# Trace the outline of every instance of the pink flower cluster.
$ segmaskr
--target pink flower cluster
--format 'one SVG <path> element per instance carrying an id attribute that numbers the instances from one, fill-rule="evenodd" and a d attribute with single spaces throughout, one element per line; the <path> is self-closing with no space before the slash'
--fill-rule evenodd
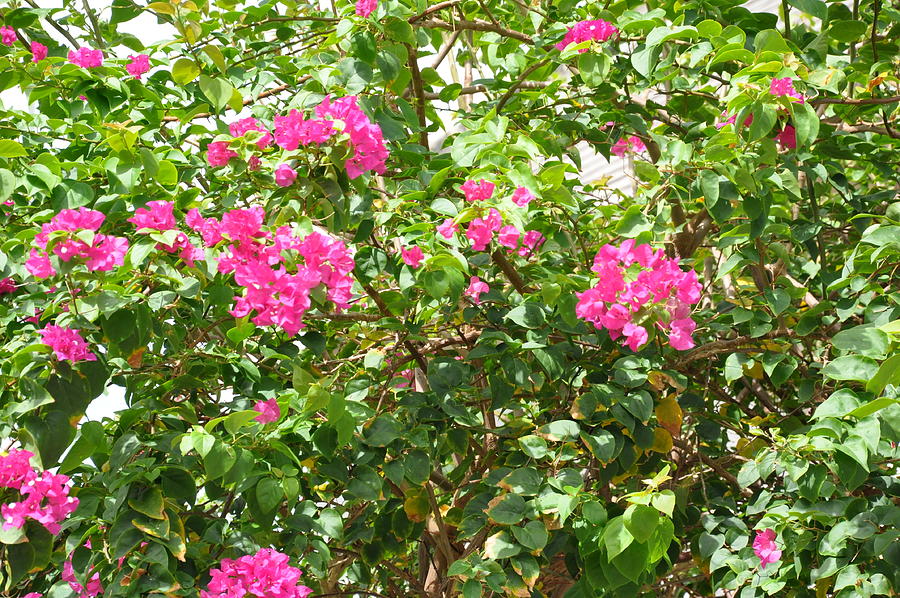
<path id="1" fill-rule="evenodd" d="M 96 355 L 90 351 L 88 345 L 77 329 L 66 328 L 54 325 L 49 325 L 37 332 L 42 336 L 42 343 L 49 346 L 53 349 L 58 360 L 66 360 L 74 363 L 80 361 L 96 361 Z"/>
<path id="2" fill-rule="evenodd" d="M 4 26 L 0 28 L 0 42 L 5 45 L 10 47 L 18 40 L 17 35 L 15 31 L 12 27 Z"/>
<path id="3" fill-rule="evenodd" d="M 618 33 L 618 29 L 610 23 L 604 20 L 601 19 L 597 20 L 588 20 L 577 23 L 569 29 L 562 40 L 554 46 L 561 51 L 565 49 L 568 45 L 573 43 L 577 44 L 585 41 L 592 40 L 603 42 L 607 40 L 612 36 Z M 583 53 L 588 50 L 582 48 L 578 53 Z"/>
<path id="4" fill-rule="evenodd" d="M 479 201 L 490 199 L 496 186 L 492 183 L 481 179 L 478 181 L 468 180 L 459 188 L 465 195 L 465 199 L 470 202 Z"/>
<path id="5" fill-rule="evenodd" d="M 592 269 L 600 278 L 595 286 L 577 295 L 576 315 L 593 324 L 598 329 L 606 329 L 613 340 L 624 335 L 626 345 L 635 351 L 649 339 L 648 330 L 639 322 L 649 315 L 654 304 L 660 307 L 656 324 L 660 329 L 668 332 L 670 346 L 679 350 L 687 350 L 694 346 L 692 334 L 697 326 L 690 316 L 690 305 L 698 303 L 702 288 L 693 270 L 683 271 L 676 260 L 665 258 L 663 250 L 654 251 L 646 244 L 636 246 L 630 238 L 618 247 L 608 244 L 603 246 L 595 257 Z"/>
<path id="6" fill-rule="evenodd" d="M 264 401 L 260 400 L 255 403 L 253 410 L 254 410 L 261 414 L 254 418 L 254 420 L 263 424 L 275 422 L 281 417 L 281 410 L 276 399 L 272 398 Z"/>
<path id="7" fill-rule="evenodd" d="M 535 197 L 531 191 L 524 187 L 517 187 L 512 196 L 513 203 L 520 207 L 526 207 Z"/>
<path id="8" fill-rule="evenodd" d="M 356 0 L 355 10 L 356 14 L 361 17 L 366 18 L 374 11 L 377 6 L 377 0 Z"/>
<path id="9" fill-rule="evenodd" d="M 356 96 L 348 96 L 331 101 L 329 96 L 314 110 L 317 118 L 307 119 L 295 108 L 287 114 L 274 116 L 274 133 L 270 132 L 252 117 L 240 120 L 228 126 L 232 136 L 239 137 L 252 130 L 262 132 L 262 136 L 256 143 L 261 150 L 267 148 L 273 140 L 281 148 L 291 152 L 302 146 L 325 143 L 341 131 L 335 125 L 334 119 L 344 123 L 343 132 L 347 134 L 354 153 L 345 165 L 349 177 L 353 179 L 370 170 L 380 174 L 384 173 L 388 152 L 379 126 L 371 122 L 358 106 Z M 210 165 L 216 167 L 226 165 L 231 158 L 239 155 L 230 149 L 227 142 L 210 142 L 207 147 L 207 159 Z M 281 164 L 275 172 L 276 183 L 281 186 L 290 186 L 298 175 L 288 164 Z M 249 163 L 251 171 L 259 167 L 259 156 L 252 156 Z"/>
<path id="10" fill-rule="evenodd" d="M 36 41 L 31 41 L 30 48 L 33 55 L 32 62 L 37 63 L 46 58 L 48 54 L 48 47 Z"/>
<path id="11" fill-rule="evenodd" d="M 621 158 L 627 153 L 639 153 L 646 150 L 646 146 L 640 138 L 632 135 L 632 136 L 620 138 L 611 148 L 611 153 Z"/>
<path id="12" fill-rule="evenodd" d="M 385 163 L 389 154 L 383 140 L 382 132 L 379 126 L 371 122 L 362 110 L 357 106 L 357 96 L 348 96 L 334 100 L 333 104 L 327 96 L 315 111 L 319 118 L 335 118 L 344 122 L 344 132 L 349 135 L 350 143 L 354 151 L 354 155 L 345 165 L 349 178 L 355 179 L 368 169 L 382 175 L 385 171 Z"/>
<path id="13" fill-rule="evenodd" d="M 790 96 L 794 102 L 803 102 L 804 100 L 803 96 L 793 87 L 793 80 L 789 77 L 783 78 L 773 78 L 770 83 L 770 94 L 777 97 L 782 96 Z"/>
<path id="14" fill-rule="evenodd" d="M 484 251 L 493 240 L 495 232 L 499 232 L 498 242 L 510 251 L 518 250 L 518 254 L 525 257 L 533 253 L 545 240 L 544 236 L 538 231 L 528 231 L 523 235 L 512 225 L 502 226 L 502 217 L 499 211 L 491 207 L 487 216 L 476 218 L 471 221 L 466 231 L 466 237 L 471 241 L 473 251 Z M 438 229 L 440 233 L 449 239 L 452 235 L 452 230 L 448 228 L 448 224 L 453 226 L 453 221 L 448 218 Z M 451 232 L 450 236 L 444 233 Z"/>
<path id="15" fill-rule="evenodd" d="M 418 268 L 421 262 L 424 258 L 424 254 L 419 246 L 413 246 L 409 248 L 401 248 L 401 258 L 404 263 L 414 269 Z"/>
<path id="16" fill-rule="evenodd" d="M 490 291 L 489 286 L 477 276 L 472 276 L 470 279 L 470 283 L 464 294 L 466 296 L 470 297 L 475 304 L 477 305 L 481 303 L 481 295 Z"/>
<path id="17" fill-rule="evenodd" d="M 143 230 L 164 232 L 177 229 L 174 213 L 174 202 L 160 200 L 148 202 L 147 208 L 138 208 L 133 217 L 127 220 L 133 223 L 140 233 Z M 172 254 L 178 254 L 188 266 L 193 267 L 196 260 L 202 259 L 204 255 L 203 250 L 193 245 L 184 232 L 179 232 L 172 244 L 168 245 L 160 242 L 155 247 Z"/>
<path id="18" fill-rule="evenodd" d="M 17 287 L 13 278 L 7 277 L 0 280 L 0 295 L 6 294 L 10 294 L 15 292 Z"/>
<path id="19" fill-rule="evenodd" d="M 782 551 L 778 549 L 775 543 L 776 534 L 774 530 L 770 529 L 765 530 L 757 533 L 752 544 L 755 555 L 760 559 L 760 566 L 763 570 L 768 564 L 777 562 L 782 557 Z"/>
<path id="20" fill-rule="evenodd" d="M 68 57 L 69 62 L 77 65 L 83 68 L 93 68 L 102 66 L 104 56 L 102 51 L 98 49 L 91 49 L 86 47 L 82 47 L 75 51 L 69 50 Z"/>
<path id="21" fill-rule="evenodd" d="M 61 530 L 60 522 L 77 509 L 79 502 L 77 498 L 69 496 L 70 485 L 68 476 L 47 471 L 38 472 L 31 467 L 30 460 L 34 453 L 23 450 L 15 450 L 7 455 L 0 455 L 0 487 L 17 490 L 24 498 L 22 501 L 3 504 L 0 508 L 4 529 L 21 528 L 29 518 L 41 523 L 49 532 L 55 535 Z"/>
<path id="22" fill-rule="evenodd" d="M 443 236 L 447 239 L 452 238 L 453 234 L 457 233 L 460 231 L 459 227 L 452 218 L 449 218 L 444 220 L 442 224 L 436 227 L 437 232 Z"/>
<path id="23" fill-rule="evenodd" d="M 298 584 L 303 571 L 290 565 L 288 556 L 272 549 L 262 548 L 254 555 L 246 555 L 237 559 L 223 559 L 219 567 L 210 570 L 211 579 L 206 590 L 201 590 L 200 598 L 244 598 L 249 595 L 258 598 L 307 598 L 312 592 L 311 588 Z"/>
<path id="24" fill-rule="evenodd" d="M 245 289 L 245 295 L 238 297 L 231 313 L 236 317 L 244 317 L 255 311 L 253 322 L 261 326 L 272 325 L 280 327 L 292 335 L 304 327 L 302 317 L 311 306 L 310 292 L 323 284 L 327 290 L 326 297 L 340 309 L 348 308 L 351 295 L 352 279 L 349 275 L 356 264 L 344 242 L 315 231 L 303 239 L 296 238 L 289 226 L 279 227 L 274 234 L 262 230 L 265 214 L 261 206 L 248 209 L 235 209 L 225 213 L 221 220 L 202 217 L 197 209 L 191 209 L 184 222 L 202 236 L 204 243 L 211 246 L 227 240 L 230 244 L 218 257 L 218 270 L 222 273 L 233 273 L 236 282 Z M 285 252 L 294 252 L 304 260 L 289 271 L 287 267 L 296 260 L 287 260 Z"/>
<path id="25" fill-rule="evenodd" d="M 149 57 L 147 54 L 129 55 L 131 62 L 125 66 L 128 73 L 138 79 L 140 79 L 140 76 L 150 70 Z"/>
<path id="26" fill-rule="evenodd" d="M 92 598 L 103 593 L 104 589 L 100 580 L 99 574 L 95 571 L 84 587 L 76 578 L 71 558 L 68 558 L 64 563 L 61 578 L 68 583 L 73 592 L 77 593 L 77 598 Z M 90 548 L 89 540 L 85 545 Z"/>
<path id="27" fill-rule="evenodd" d="M 72 235 L 68 235 L 53 246 L 52 251 L 61 261 L 68 262 L 74 259 L 83 260 L 89 271 L 108 271 L 124 263 L 124 258 L 129 246 L 128 239 L 95 233 L 89 242 Z M 46 250 L 49 240 L 50 234 L 59 231 L 74 233 L 81 231 L 97 231 L 105 219 L 105 215 L 98 211 L 82 207 L 76 210 L 66 209 L 59 212 L 50 222 L 43 225 L 41 231 L 34 239 L 39 248 L 33 248 L 25 265 L 27 270 L 33 275 L 39 278 L 45 278 L 56 274 Z"/>
<path id="28" fill-rule="evenodd" d="M 784 147 L 790 149 L 796 149 L 797 145 L 795 127 L 788 124 L 777 134 L 775 138 L 778 143 Z"/>

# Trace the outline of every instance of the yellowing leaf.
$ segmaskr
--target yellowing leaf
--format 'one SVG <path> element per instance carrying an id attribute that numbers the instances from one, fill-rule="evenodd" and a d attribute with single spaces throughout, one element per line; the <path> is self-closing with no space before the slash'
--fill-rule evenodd
<path id="1" fill-rule="evenodd" d="M 420 491 L 416 492 L 409 491 L 404 502 L 404 510 L 411 521 L 418 522 L 423 522 L 430 511 L 429 502 L 424 492 Z"/>
<path id="2" fill-rule="evenodd" d="M 671 445 L 672 437 L 679 437 L 681 430 L 683 419 L 683 412 L 677 401 L 672 395 L 660 401 L 655 410 L 657 420 L 662 427 L 669 432 L 670 436 L 669 441 Z"/>
<path id="3" fill-rule="evenodd" d="M 662 428 L 656 428 L 654 431 L 654 442 L 650 449 L 652 451 L 665 454 L 671 451 L 673 447 L 673 439 L 671 434 L 666 430 Z"/>

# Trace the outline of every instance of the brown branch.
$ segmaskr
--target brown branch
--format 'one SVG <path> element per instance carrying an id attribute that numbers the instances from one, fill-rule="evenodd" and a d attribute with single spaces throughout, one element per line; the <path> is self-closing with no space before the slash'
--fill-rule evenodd
<path id="1" fill-rule="evenodd" d="M 327 320 L 351 322 L 375 322 L 381 320 L 384 316 L 377 314 L 372 314 L 352 312 L 343 312 L 339 313 L 336 312 L 332 313 L 307 313 L 304 317 L 311 320 Z"/>
<path id="2" fill-rule="evenodd" d="M 851 105 L 869 105 L 886 104 L 900 102 L 900 95 L 888 97 L 855 99 L 843 98 L 820 98 L 808 100 L 808 103 L 814 106 L 828 104 Z"/>
<path id="3" fill-rule="evenodd" d="M 254 103 L 257 101 L 284 91 L 290 88 L 293 84 L 284 84 L 261 93 L 253 98 L 249 98 L 243 101 L 243 107 Z M 163 122 L 178 122 L 182 120 L 180 117 L 174 116 L 163 116 Z M 213 116 L 213 113 L 199 113 L 189 118 L 192 120 Z M 312 77 L 308 76 L 301 77 L 295 84 L 301 84 Z"/>
<path id="4" fill-rule="evenodd" d="M 449 39 L 443 44 L 438 53 L 437 56 L 431 66 L 432 69 L 437 69 L 452 48 L 456 42 L 461 32 L 460 31 L 456 31 L 451 34 Z"/>
<path id="5" fill-rule="evenodd" d="M 797 334 L 791 330 L 775 330 L 758 337 L 742 336 L 732 339 L 713 341 L 700 346 L 686 353 L 676 362 L 671 366 L 675 369 L 682 369 L 688 364 L 692 362 L 714 356 L 719 354 L 732 352 L 741 347 L 752 345 L 765 340 L 785 337 L 786 338 L 794 338 Z"/>
<path id="6" fill-rule="evenodd" d="M 420 70 L 419 71 L 417 49 L 409 44 L 404 44 L 407 49 L 413 88 L 416 98 L 416 112 L 421 130 L 419 133 L 419 141 L 422 146 L 427 149 L 429 148 L 426 117 L 424 87 Z"/>
<path id="7" fill-rule="evenodd" d="M 445 0 L 447 1 L 440 2 L 429 7 L 421 13 L 413 16 L 408 19 L 408 23 L 413 24 L 425 17 L 433 13 L 443 9 L 452 7 L 459 3 L 462 0 Z"/>
<path id="8" fill-rule="evenodd" d="M 377 290 L 368 284 L 362 284 L 363 288 L 376 305 L 381 312 L 386 317 L 394 317 L 389 308 L 380 295 Z M 416 361 L 423 372 L 427 372 L 427 362 L 414 344 L 408 340 L 404 340 L 403 343 Z"/>
<path id="9" fill-rule="evenodd" d="M 49 16 L 43 16 L 44 20 L 47 22 L 70 42 L 75 49 L 81 47 L 77 40 L 65 29 L 57 22 Z M 40 9 L 39 5 L 33 0 L 25 0 L 29 5 L 36 9 Z"/>
<path id="10" fill-rule="evenodd" d="M 445 29 L 450 31 L 465 30 L 488 32 L 492 32 L 521 41 L 528 44 L 533 45 L 534 43 L 531 37 L 523 33 L 497 26 L 489 21 L 480 20 L 470 21 L 464 20 L 456 21 L 452 23 L 437 19 L 430 19 L 414 23 L 418 26 L 429 28 L 436 28 Z"/>
<path id="11" fill-rule="evenodd" d="M 865 132 L 873 132 L 893 138 L 900 139 L 900 135 L 891 130 L 889 127 L 867 123 L 849 124 L 837 117 L 822 119 L 822 123 L 834 126 L 839 130 L 852 133 Z"/>
<path id="12" fill-rule="evenodd" d="M 521 277 L 510 262 L 507 259 L 500 248 L 497 248 L 491 255 L 495 264 L 498 266 L 515 289 L 523 296 L 532 292 L 525 284 Z"/>
<path id="13" fill-rule="evenodd" d="M 549 58 L 536 63 L 529 67 L 522 73 L 518 79 L 499 100 L 496 109 L 497 113 L 499 113 L 515 92 L 525 81 L 530 74 L 549 63 Z"/>

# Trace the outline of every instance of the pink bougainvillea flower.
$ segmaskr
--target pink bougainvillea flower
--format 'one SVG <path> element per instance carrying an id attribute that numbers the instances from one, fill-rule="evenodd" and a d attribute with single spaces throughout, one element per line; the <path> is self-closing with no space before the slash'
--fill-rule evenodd
<path id="1" fill-rule="evenodd" d="M 331 101 L 330 96 L 326 96 L 322 103 L 316 107 L 316 115 L 322 118 L 331 118 L 343 121 L 345 126 L 344 131 L 349 137 L 350 144 L 354 151 L 354 155 L 344 164 L 349 178 L 354 179 L 371 170 L 379 174 L 384 174 L 386 170 L 386 163 L 389 153 L 383 139 L 381 128 L 376 124 L 372 123 L 358 105 L 356 96 L 348 96 Z"/>
<path id="2" fill-rule="evenodd" d="M 102 66 L 104 57 L 102 51 L 98 49 L 96 50 L 85 47 L 81 47 L 76 51 L 69 51 L 68 56 L 68 61 L 84 68 L 94 68 Z"/>
<path id="3" fill-rule="evenodd" d="M 162 231 L 172 230 L 176 228 L 176 223 L 174 215 L 174 203 L 169 201 L 159 200 L 148 202 L 146 208 L 138 208 L 133 217 L 127 220 L 134 224 L 137 229 L 142 229 L 147 228 Z"/>
<path id="4" fill-rule="evenodd" d="M 263 133 L 262 137 L 255 144 L 261 149 L 268 147 L 273 141 L 273 135 L 253 117 L 248 117 L 229 124 L 229 131 L 233 137 L 241 137 L 246 133 L 250 131 L 257 131 Z"/>
<path id="5" fill-rule="evenodd" d="M 27 450 L 14 449 L 9 453 L 4 455 L 0 453 L 0 488 L 8 488 L 16 490 L 20 489 L 22 485 L 32 477 L 34 472 L 29 460 L 35 455 Z"/>
<path id="6" fill-rule="evenodd" d="M 520 236 L 520 233 L 516 227 L 512 225 L 507 225 L 500 229 L 498 237 L 498 243 L 512 250 L 517 248 Z"/>
<path id="7" fill-rule="evenodd" d="M 257 598 L 307 598 L 312 592 L 311 588 L 298 584 L 302 573 L 300 569 L 289 565 L 289 556 L 272 549 L 262 548 L 254 555 L 246 555 L 236 559 L 223 559 L 218 568 L 211 569 L 209 573 L 211 579 L 206 590 L 200 590 L 200 598 L 242 598 L 247 595 Z"/>
<path id="8" fill-rule="evenodd" d="M 424 254 L 419 246 L 413 246 L 409 248 L 402 248 L 401 253 L 402 261 L 407 265 L 415 269 L 419 267 L 421 262 L 424 258 Z"/>
<path id="9" fill-rule="evenodd" d="M 37 249 L 32 248 L 29 257 L 25 263 L 25 267 L 28 272 L 37 278 L 43 279 L 52 276 L 56 273 L 47 254 Z"/>
<path id="10" fill-rule="evenodd" d="M 98 358 L 89 350 L 88 345 L 77 329 L 66 328 L 54 325 L 49 325 L 37 332 L 42 336 L 42 343 L 52 347 L 58 360 L 66 360 L 74 363 L 80 361 L 94 361 Z"/>
<path id="11" fill-rule="evenodd" d="M 721 118 L 725 118 L 725 120 L 720 122 L 716 122 L 715 125 L 718 130 L 729 124 L 735 125 L 737 115 L 728 115 L 726 111 L 723 111 L 720 116 Z M 747 127 L 751 125 L 753 121 L 753 115 L 751 112 L 745 119 L 743 123 L 743 127 Z"/>
<path id="12" fill-rule="evenodd" d="M 92 598 L 103 593 L 104 590 L 98 573 L 95 571 L 84 587 L 76 578 L 73 565 L 70 556 L 64 563 L 61 578 L 68 583 L 73 592 L 75 592 L 78 598 Z M 89 548 L 89 543 L 85 545 Z"/>
<path id="13" fill-rule="evenodd" d="M 137 55 L 130 55 L 129 58 L 131 61 L 126 67 L 127 72 L 135 78 L 140 79 L 141 75 L 149 71 L 150 69 L 149 56 L 145 54 L 139 54 Z"/>
<path id="14" fill-rule="evenodd" d="M 297 172 L 287 164 L 282 163 L 275 169 L 275 180 L 276 184 L 282 187 L 286 187 L 293 184 L 297 177 Z"/>
<path id="15" fill-rule="evenodd" d="M 601 19 L 599 20 L 588 20 L 577 23 L 569 29 L 562 40 L 555 45 L 558 50 L 562 51 L 571 43 L 579 43 L 590 40 L 594 40 L 600 42 L 604 42 L 612 36 L 618 33 L 618 29 L 610 23 Z M 581 49 L 578 53 L 584 53 L 588 49 Z"/>
<path id="16" fill-rule="evenodd" d="M 12 46 L 16 42 L 18 38 L 15 31 L 12 27 L 4 26 L 0 28 L 0 42 L 7 46 Z"/>
<path id="17" fill-rule="evenodd" d="M 459 226 L 455 223 L 454 219 L 448 218 L 444 220 L 442 224 L 437 227 L 437 232 L 443 236 L 447 239 L 452 238 L 453 234 L 459 232 Z"/>
<path id="18" fill-rule="evenodd" d="M 522 239 L 522 244 L 518 251 L 518 255 L 525 257 L 535 252 L 538 247 L 543 244 L 546 239 L 539 231 L 532 230 L 526 232 Z"/>
<path id="19" fill-rule="evenodd" d="M 770 94 L 777 97 L 782 96 L 790 96 L 794 102 L 802 102 L 805 100 L 801 94 L 793 88 L 793 80 L 789 77 L 783 78 L 773 78 L 770 84 Z"/>
<path id="20" fill-rule="evenodd" d="M 634 350 L 646 342 L 649 334 L 638 320 L 654 310 L 663 312 L 664 316 L 657 319 L 657 326 L 668 333 L 670 345 L 677 350 L 685 350 L 694 346 L 692 335 L 697 325 L 690 317 L 690 306 L 700 300 L 701 287 L 694 271 L 683 271 L 676 260 L 666 258 L 662 249 L 654 251 L 647 245 L 637 245 L 630 239 L 618 246 L 604 245 L 595 257 L 592 269 L 598 276 L 598 281 L 592 288 L 577 294 L 576 315 L 594 324 L 597 329 L 606 329 L 612 339 L 624 336 L 627 344 Z"/>
<path id="21" fill-rule="evenodd" d="M 464 294 L 472 299 L 473 302 L 477 305 L 481 303 L 481 295 L 490 291 L 489 286 L 477 276 L 472 276 L 470 279 L 470 283 Z"/>
<path id="22" fill-rule="evenodd" d="M 782 555 L 782 551 L 778 549 L 775 543 L 776 535 L 775 531 L 771 529 L 767 529 L 757 533 L 753 541 L 753 549 L 755 554 L 760 560 L 760 566 L 763 570 L 768 564 L 778 562 Z"/>
<path id="23" fill-rule="evenodd" d="M 512 201 L 518 206 L 523 207 L 528 205 L 535 197 L 527 188 L 523 187 L 518 187 L 514 192 L 512 196 Z"/>
<path id="24" fill-rule="evenodd" d="M 797 145 L 795 128 L 791 125 L 785 125 L 782 131 L 777 134 L 775 138 L 778 143 L 784 147 L 790 149 L 796 149 Z"/>
<path id="25" fill-rule="evenodd" d="M 368 18 L 372 12 L 376 9 L 377 5 L 377 0 L 356 0 L 355 10 L 356 14 L 364 18 Z"/>
<path id="26" fill-rule="evenodd" d="M 254 418 L 257 421 L 263 424 L 277 422 L 281 415 L 281 410 L 275 398 L 272 398 L 264 401 L 262 400 L 256 402 L 253 409 L 261 414 Z"/>
<path id="27" fill-rule="evenodd" d="M 496 209 L 491 208 L 486 218 L 475 218 L 469 225 L 466 232 L 466 236 L 472 244 L 473 251 L 483 251 L 490 243 L 493 239 L 494 233 L 500 229 L 502 225 L 502 217 Z"/>
<path id="28" fill-rule="evenodd" d="M 282 148 L 291 151 L 295 150 L 299 147 L 313 143 L 319 144 L 327 142 L 335 132 L 332 121 L 315 119 L 306 120 L 298 110 L 292 109 L 289 114 L 282 116 L 275 116 L 274 141 Z M 253 130 L 264 130 L 259 127 Z"/>
<path id="29" fill-rule="evenodd" d="M 481 200 L 487 200 L 492 196 L 495 186 L 493 183 L 481 179 L 478 181 L 468 180 L 459 188 L 464 192 L 466 201 L 471 202 Z"/>
<path id="30" fill-rule="evenodd" d="M 55 271 L 45 250 L 49 241 L 50 234 L 57 231 L 74 232 L 85 230 L 96 231 L 105 219 L 104 213 L 82 207 L 76 210 L 68 209 L 61 210 L 50 222 L 43 225 L 40 233 L 35 236 L 34 242 L 41 250 L 33 249 L 25 265 L 27 270 L 39 279 L 54 275 Z M 53 247 L 52 252 L 64 262 L 69 262 L 75 259 L 83 260 L 90 271 L 107 271 L 124 263 L 124 257 L 129 245 L 126 238 L 98 234 L 93 237 L 91 245 L 76 237 L 63 238 Z"/>
<path id="31" fill-rule="evenodd" d="M 48 47 L 36 41 L 32 41 L 30 44 L 30 48 L 33 55 L 32 58 L 32 62 L 37 63 L 46 58 L 48 54 Z"/>
<path id="32" fill-rule="evenodd" d="M 639 153 L 646 150 L 646 147 L 643 141 L 637 136 L 621 137 L 611 148 L 611 153 L 621 158 L 627 153 Z"/>
<path id="33" fill-rule="evenodd" d="M 10 294 L 15 292 L 17 287 L 14 279 L 10 277 L 5 277 L 7 278 L 0 279 L 0 295 L 6 294 Z"/>
<path id="34" fill-rule="evenodd" d="M 57 535 L 61 529 L 60 522 L 77 509 L 79 502 L 77 498 L 69 496 L 70 481 L 68 476 L 45 471 L 38 473 L 32 470 L 19 489 L 23 500 L 2 505 L 0 511 L 4 524 L 3 529 L 21 528 L 29 518 L 41 523 L 50 533 Z"/>
<path id="35" fill-rule="evenodd" d="M 238 154 L 228 148 L 228 142 L 222 141 L 218 142 L 210 142 L 207 146 L 206 156 L 209 164 L 214 167 L 225 166 L 231 158 L 238 157 Z"/>
<path id="36" fill-rule="evenodd" d="M 31 592 L 26 594 L 21 598 L 42 598 L 43 594 L 36 592 Z"/>
<path id="37" fill-rule="evenodd" d="M 411 386 L 414 381 L 414 371 L 411 369 L 406 369 L 399 372 L 398 376 L 404 380 L 398 382 L 394 384 L 394 388 L 406 388 Z"/>

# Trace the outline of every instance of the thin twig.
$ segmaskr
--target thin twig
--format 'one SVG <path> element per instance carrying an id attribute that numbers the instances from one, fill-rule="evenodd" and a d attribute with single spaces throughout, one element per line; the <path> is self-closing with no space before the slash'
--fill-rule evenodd
<path id="1" fill-rule="evenodd" d="M 492 32 L 521 41 L 528 44 L 533 45 L 534 43 L 531 37 L 523 33 L 498 26 L 488 21 L 480 20 L 470 21 L 464 20 L 456 21 L 452 23 L 437 19 L 429 19 L 420 22 L 416 22 L 415 25 L 427 28 L 436 28 L 445 29 L 451 31 L 462 30 L 466 30 L 488 32 Z"/>

